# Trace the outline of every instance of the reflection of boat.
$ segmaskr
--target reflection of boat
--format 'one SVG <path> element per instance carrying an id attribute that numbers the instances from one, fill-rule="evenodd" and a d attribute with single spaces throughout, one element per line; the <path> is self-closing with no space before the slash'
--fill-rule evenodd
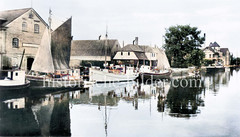
<path id="1" fill-rule="evenodd" d="M 168 69 L 162 70 L 152 70 L 151 71 L 150 66 L 148 66 L 142 65 L 140 69 L 140 74 L 141 78 L 146 80 L 149 79 L 159 79 L 166 78 L 170 78 L 172 72 L 170 72 L 172 71 Z"/>
<path id="2" fill-rule="evenodd" d="M 29 86 L 30 84 L 30 82 L 29 81 L 25 79 L 25 73 L 24 71 L 16 70 L 17 71 L 12 70 L 10 71 L 6 71 L 7 73 L 7 77 L 6 77 L 2 80 L 0 80 L 0 89 L 12 89 L 25 88 Z"/>

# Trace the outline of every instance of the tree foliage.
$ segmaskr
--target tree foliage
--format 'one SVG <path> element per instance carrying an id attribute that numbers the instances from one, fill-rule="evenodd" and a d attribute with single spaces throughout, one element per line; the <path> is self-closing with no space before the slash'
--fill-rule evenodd
<path id="1" fill-rule="evenodd" d="M 165 38 L 165 43 L 164 48 L 170 63 L 172 67 L 177 67 L 182 68 L 190 66 L 201 66 L 202 62 L 203 62 L 204 54 L 202 50 L 200 48 L 203 43 L 204 43 L 205 39 L 204 37 L 200 36 L 201 32 L 197 27 L 190 27 L 190 25 L 176 25 L 178 26 L 173 26 L 169 27 L 166 31 Z"/>
<path id="2" fill-rule="evenodd" d="M 235 57 L 232 55 L 230 55 L 230 65 L 240 65 L 240 58 L 239 57 Z"/>

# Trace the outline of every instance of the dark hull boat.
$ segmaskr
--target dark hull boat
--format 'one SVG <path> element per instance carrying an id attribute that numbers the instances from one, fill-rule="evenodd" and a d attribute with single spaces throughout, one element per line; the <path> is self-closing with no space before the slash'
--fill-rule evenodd
<path id="1" fill-rule="evenodd" d="M 207 67 L 206 70 L 208 73 L 215 72 L 225 72 L 225 67 L 221 66 L 217 66 L 213 67 Z"/>
<path id="2" fill-rule="evenodd" d="M 166 72 L 152 73 L 151 72 L 149 73 L 143 72 L 145 73 L 140 73 L 140 78 L 144 80 L 153 79 L 153 80 L 162 79 L 169 79 L 170 78 L 172 73 L 170 72 L 172 71 L 168 71 Z"/>

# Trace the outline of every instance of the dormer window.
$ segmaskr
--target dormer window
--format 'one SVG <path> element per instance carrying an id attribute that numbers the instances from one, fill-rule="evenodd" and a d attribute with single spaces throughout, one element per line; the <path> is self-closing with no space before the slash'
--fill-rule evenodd
<path id="1" fill-rule="evenodd" d="M 130 56 L 130 52 L 128 52 L 128 56 Z"/>
<path id="2" fill-rule="evenodd" d="M 39 33 L 39 25 L 38 24 L 34 24 L 34 33 Z"/>
<path id="3" fill-rule="evenodd" d="M 27 24 L 28 23 L 24 22 L 22 24 L 22 31 L 27 31 Z"/>
<path id="4" fill-rule="evenodd" d="M 121 52 L 121 55 L 123 55 L 123 52 Z"/>
<path id="5" fill-rule="evenodd" d="M 15 48 L 19 48 L 19 39 L 17 38 L 13 38 L 12 41 L 12 47 Z"/>

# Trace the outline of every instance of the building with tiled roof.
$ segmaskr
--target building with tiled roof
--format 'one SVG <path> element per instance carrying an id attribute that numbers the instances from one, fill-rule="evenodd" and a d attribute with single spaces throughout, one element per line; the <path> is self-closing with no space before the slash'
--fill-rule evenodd
<path id="1" fill-rule="evenodd" d="M 214 60 L 214 61 L 216 65 L 219 64 L 226 65 L 224 66 L 230 65 L 230 53 L 228 48 L 220 48 L 219 44 L 216 42 L 212 43 L 209 43 L 211 44 L 207 47 L 203 49 L 203 50 L 205 54 L 205 59 L 208 60 Z"/>
<path id="2" fill-rule="evenodd" d="M 105 54 L 106 56 L 106 61 L 112 61 L 112 59 L 115 54 L 120 46 L 119 42 L 115 39 L 108 39 L 106 44 L 106 40 L 102 40 L 101 39 L 97 40 L 73 40 L 71 44 L 71 49 L 70 66 L 73 67 L 79 67 L 82 61 L 87 61 L 100 62 L 105 61 Z"/>
<path id="3" fill-rule="evenodd" d="M 170 66 L 168 60 L 164 51 L 156 47 L 152 47 L 147 45 L 138 45 L 138 38 L 136 37 L 133 44 L 129 44 L 120 49 L 116 54 L 113 59 L 114 60 L 119 64 L 121 64 L 132 65 L 136 67 L 140 67 L 142 65 L 148 65 L 152 67 L 156 67 L 156 65 L 160 69 L 170 68 Z"/>
<path id="4" fill-rule="evenodd" d="M 1 69 L 4 68 L 9 69 L 17 67 L 20 63 L 21 58 L 24 48 L 25 50 L 25 55 L 23 59 L 22 65 L 22 69 L 26 70 L 30 70 L 35 56 L 41 41 L 42 36 L 45 29 L 45 28 L 49 26 L 47 24 L 34 9 L 30 8 L 26 8 L 22 9 L 18 9 L 12 10 L 0 11 L 0 65 Z"/>

